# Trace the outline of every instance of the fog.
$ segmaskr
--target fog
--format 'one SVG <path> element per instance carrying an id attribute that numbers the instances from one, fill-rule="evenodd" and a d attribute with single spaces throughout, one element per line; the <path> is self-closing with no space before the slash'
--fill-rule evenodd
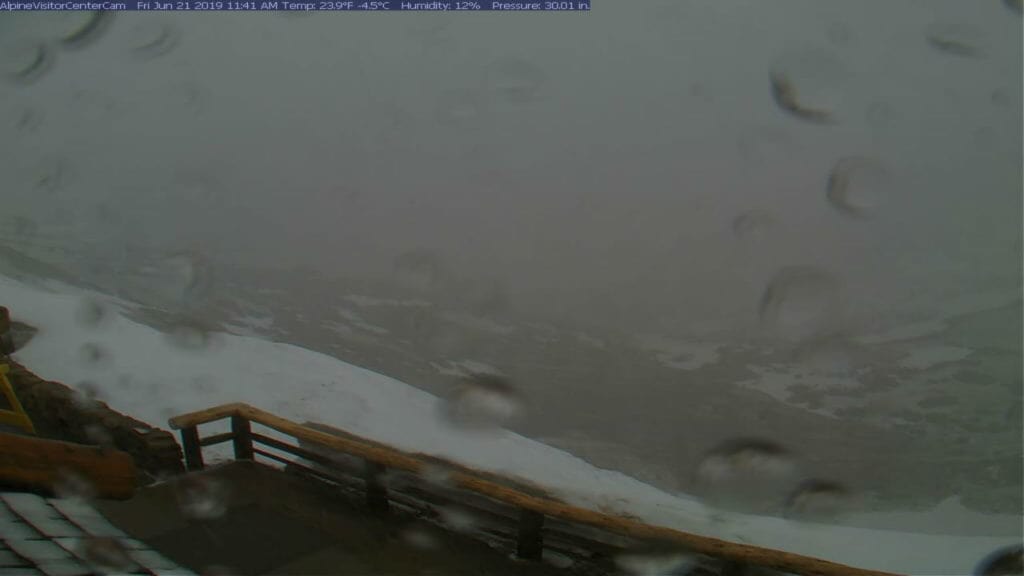
<path id="1" fill-rule="evenodd" d="M 294 344 L 395 378 L 451 401 L 483 372 L 497 375 L 483 395 L 514 398 L 498 425 L 664 489 L 696 495 L 737 452 L 800 461 L 802 475 L 840 487 L 861 514 L 897 507 L 1005 515 L 987 528 L 920 516 L 912 529 L 1018 534 L 1021 493 L 1022 83 L 1021 4 L 1012 0 L 712 1 L 598 0 L 587 13 L 115 13 L 25 13 L 0 16 L 0 273 L 61 278 L 131 302 L 130 317 L 167 333 L 173 346 L 209 355 L 222 332 Z M 151 381 L 153 410 L 163 418 L 182 413 L 181 398 L 210 391 L 237 396 L 236 374 L 216 373 L 201 381 Z M 117 406 L 121 350 L 111 350 L 106 373 L 90 385 Z M 312 420 L 301 399 L 263 408 Z M 346 382 L 323 382 L 326 396 L 344 402 Z M 752 494 L 774 515 L 790 504 Z M 100 317 L 105 303 L 84 305 Z"/>
<path id="2" fill-rule="evenodd" d="M 461 278 L 499 283 L 517 311 L 596 324 L 684 333 L 707 329 L 750 330 L 765 285 L 781 266 L 815 266 L 837 278 L 849 322 L 868 324 L 892 315 L 926 315 L 977 293 L 1019 294 L 1021 273 L 1021 19 L 1010 3 L 988 2 L 788 2 L 596 2 L 591 13 L 250 14 L 122 13 L 88 46 L 56 50 L 52 69 L 30 84 L 7 81 L 1 88 L 4 213 L 28 217 L 43 230 L 67 230 L 102 254 L 137 243 L 171 250 L 191 246 L 220 261 L 271 267 L 309 267 L 332 275 L 388 275 L 395 257 L 412 249 L 432 252 Z M 833 165 L 846 156 L 874 158 L 886 168 L 872 186 L 872 217 L 850 217 L 828 202 L 826 188 Z M 24 64 L 24 42 L 57 37 L 76 22 L 69 15 L 9 14 L 3 20 L 7 76 Z M 783 110 L 772 98 L 770 76 L 779 69 L 788 76 L 802 102 L 830 111 L 828 123 L 809 122 Z M 753 235 L 737 229 L 735 220 L 750 210 L 760 216 Z"/>

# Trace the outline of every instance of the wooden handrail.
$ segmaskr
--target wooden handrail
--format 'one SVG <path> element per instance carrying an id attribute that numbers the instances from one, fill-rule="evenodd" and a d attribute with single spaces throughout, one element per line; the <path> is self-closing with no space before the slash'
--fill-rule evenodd
<path id="1" fill-rule="evenodd" d="M 892 573 L 857 568 L 788 552 L 733 542 L 640 522 L 570 505 L 551 497 L 528 494 L 482 477 L 496 477 L 493 473 L 476 473 L 472 468 L 461 467 L 450 472 L 448 483 L 529 512 L 599 528 L 637 539 L 673 543 L 693 552 L 733 561 L 767 567 L 799 574 L 827 576 L 897 576 Z M 196 426 L 229 417 L 240 417 L 293 437 L 363 458 L 377 465 L 413 473 L 427 472 L 432 464 L 420 457 L 350 434 L 346 439 L 315 430 L 246 404 L 232 403 L 171 418 L 170 427 L 194 434 Z"/>
<path id="2" fill-rule="evenodd" d="M 172 429 L 177 430 L 208 423 L 220 420 L 230 416 L 238 414 L 240 409 L 247 407 L 247 405 L 240 403 L 229 403 L 173 417 L 168 420 L 168 424 Z"/>

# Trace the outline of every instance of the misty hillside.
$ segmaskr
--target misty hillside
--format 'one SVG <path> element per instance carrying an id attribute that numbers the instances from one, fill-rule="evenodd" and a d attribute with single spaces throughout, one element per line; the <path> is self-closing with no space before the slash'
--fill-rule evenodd
<path id="1" fill-rule="evenodd" d="M 791 514 L 797 501 L 827 499 L 834 521 L 867 524 L 882 510 L 907 514 L 962 507 L 979 516 L 1023 510 L 1022 361 L 1024 30 L 1019 0 L 864 2 L 829 0 L 752 1 L 596 0 L 588 12 L 269 13 L 158 11 L 0 13 L 0 274 L 40 289 L 65 282 L 96 296 L 78 312 L 86 323 L 100 324 L 108 305 L 195 354 L 214 354 L 225 333 L 296 346 L 388 376 L 443 398 L 457 397 L 480 378 L 517 400 L 500 423 L 520 434 L 659 487 L 777 516 Z M 730 489 L 723 476 L 769 477 L 799 459 L 811 485 L 766 497 L 759 482 Z M 974 533 L 974 525 L 923 521 L 914 529 Z M 180 409 L 168 399 L 160 418 Z"/>

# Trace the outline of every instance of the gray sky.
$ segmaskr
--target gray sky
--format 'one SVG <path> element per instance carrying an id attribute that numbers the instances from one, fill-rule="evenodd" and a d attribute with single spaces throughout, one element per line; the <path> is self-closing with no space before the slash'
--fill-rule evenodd
<path id="1" fill-rule="evenodd" d="M 588 14 L 183 14 L 118 14 L 103 37 L 81 50 L 57 50 L 54 68 L 32 85 L 0 84 L 0 184 L 5 203 L 49 229 L 68 221 L 111 247 L 144 240 L 172 248 L 195 243 L 214 256 L 267 265 L 305 264 L 331 271 L 386 274 L 395 255 L 417 247 L 434 251 L 462 277 L 501 279 L 517 305 L 550 313 L 671 331 L 709 327 L 747 328 L 753 322 L 763 288 L 778 268 L 793 265 L 819 266 L 840 280 L 850 315 L 863 323 L 893 311 L 928 312 L 975 293 L 1019 294 L 1021 277 L 1021 17 L 996 0 L 698 2 L 597 0 Z M 824 191 L 832 165 L 844 156 L 872 156 L 888 167 L 874 218 L 852 219 L 828 204 Z M 18 68 L 19 41 L 55 37 L 69 16 L 9 15 L 0 21 L 3 72 Z M 771 70 L 786 72 L 803 102 L 832 111 L 835 124 L 811 124 L 780 111 L 770 96 Z M 755 238 L 736 236 L 732 222 L 751 209 L 772 222 Z M 971 46 L 976 58 L 943 52 L 928 43 L 932 36 Z M 177 42 L 157 57 L 137 50 L 161 38 Z M 101 222 L 95 217 L 101 203 L 114 215 Z M 61 174 L 39 186 L 40 174 Z"/>

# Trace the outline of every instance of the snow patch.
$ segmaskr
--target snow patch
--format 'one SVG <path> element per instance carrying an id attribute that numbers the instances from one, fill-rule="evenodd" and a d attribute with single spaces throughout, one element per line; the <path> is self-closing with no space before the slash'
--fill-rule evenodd
<path id="1" fill-rule="evenodd" d="M 83 343 L 92 342 L 112 352 L 110 374 L 95 380 L 113 408 L 149 423 L 163 423 L 169 414 L 193 411 L 228 402 L 245 402 L 295 421 L 323 422 L 405 450 L 441 456 L 478 468 L 533 480 L 573 505 L 637 517 L 648 523 L 798 553 L 864 568 L 909 573 L 968 573 L 992 550 L 1020 542 L 1020 531 L 1008 536 L 953 536 L 874 530 L 821 524 L 797 523 L 785 519 L 720 513 L 718 522 L 708 522 L 710 510 L 686 494 L 669 494 L 619 472 L 599 469 L 572 455 L 505 430 L 483 435 L 455 429 L 438 419 L 438 398 L 391 378 L 292 345 L 243 336 L 222 335 L 215 350 L 186 350 L 170 345 L 159 331 L 116 314 L 100 331 L 81 326 L 75 320 L 82 293 L 70 287 L 51 284 L 51 292 L 0 275 L 0 298 L 16 318 L 39 328 L 38 335 L 14 356 L 44 378 L 73 383 L 81 379 L 81 364 L 77 352 Z M 227 430 L 226 421 L 203 429 L 203 435 Z M 117 386 L 118 376 L 132 383 L 127 389 Z M 203 386 L 193 387 L 198 378 Z"/>

